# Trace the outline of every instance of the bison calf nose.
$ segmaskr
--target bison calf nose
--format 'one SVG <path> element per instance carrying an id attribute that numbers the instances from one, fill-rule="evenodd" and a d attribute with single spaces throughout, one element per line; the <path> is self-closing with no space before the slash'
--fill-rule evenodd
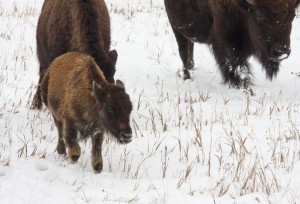
<path id="1" fill-rule="evenodd" d="M 120 133 L 120 137 L 119 141 L 123 144 L 124 144 L 128 143 L 132 141 L 132 135 L 131 131 L 127 132 L 122 132 Z"/>
<path id="2" fill-rule="evenodd" d="M 286 46 L 276 46 L 274 47 L 272 52 L 274 60 L 277 61 L 281 61 L 289 57 L 291 50 L 291 48 L 285 45 Z"/>

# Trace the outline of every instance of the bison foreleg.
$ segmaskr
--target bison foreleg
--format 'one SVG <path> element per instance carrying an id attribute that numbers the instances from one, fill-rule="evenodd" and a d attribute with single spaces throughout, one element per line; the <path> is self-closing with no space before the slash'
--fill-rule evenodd
<path id="1" fill-rule="evenodd" d="M 193 54 L 194 48 L 194 43 L 188 39 L 186 38 L 177 31 L 174 28 L 173 31 L 178 44 L 178 46 L 180 57 L 184 66 L 183 69 L 184 77 L 183 75 L 184 80 L 188 79 L 192 79 L 191 78 L 189 71 L 190 70 L 195 67 L 194 66 Z"/>
<path id="2" fill-rule="evenodd" d="M 103 131 L 95 133 L 95 134 L 92 138 L 92 157 L 91 161 L 92 165 L 93 168 L 96 173 L 101 173 L 101 172 L 103 168 L 102 150 L 103 136 Z"/>
<path id="3" fill-rule="evenodd" d="M 251 72 L 250 67 L 247 61 L 247 56 L 240 56 L 239 51 L 227 44 L 227 48 L 217 46 L 219 45 L 217 44 L 213 44 L 213 51 L 220 69 L 224 82 L 224 83 L 228 83 L 230 87 L 239 88 L 243 88 L 247 90 L 250 90 L 250 86 L 252 85 L 252 76 Z"/>

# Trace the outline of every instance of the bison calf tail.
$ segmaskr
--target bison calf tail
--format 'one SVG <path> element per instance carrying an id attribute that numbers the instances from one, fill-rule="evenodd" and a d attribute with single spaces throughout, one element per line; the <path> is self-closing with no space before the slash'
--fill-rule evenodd
<path id="1" fill-rule="evenodd" d="M 48 98 L 47 100 L 48 94 L 48 88 L 49 78 L 49 74 L 46 73 L 45 76 L 44 76 L 40 86 L 41 86 L 41 96 L 43 103 L 44 101 L 45 106 L 49 107 L 48 106 Z"/>

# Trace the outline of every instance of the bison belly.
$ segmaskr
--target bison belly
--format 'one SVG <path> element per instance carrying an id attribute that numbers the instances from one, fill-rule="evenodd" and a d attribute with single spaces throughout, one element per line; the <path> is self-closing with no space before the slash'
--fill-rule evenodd
<path id="1" fill-rule="evenodd" d="M 213 23 L 213 19 L 210 7 L 207 0 L 184 1 L 180 0 L 165 0 L 165 4 L 168 17 L 172 27 L 174 30 L 182 35 L 186 38 L 194 42 L 203 42 L 203 43 L 207 42 L 210 31 Z"/>

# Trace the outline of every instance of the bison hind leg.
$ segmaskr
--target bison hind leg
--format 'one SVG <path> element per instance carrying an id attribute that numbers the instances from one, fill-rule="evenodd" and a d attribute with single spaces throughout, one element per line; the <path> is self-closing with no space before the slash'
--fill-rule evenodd
<path id="1" fill-rule="evenodd" d="M 58 153 L 59 154 L 66 154 L 66 148 L 63 138 L 63 127 L 62 123 L 53 116 L 55 124 L 57 128 L 58 132 L 58 140 L 56 150 Z"/>
<path id="2" fill-rule="evenodd" d="M 81 154 L 81 150 L 77 140 L 77 131 L 72 122 L 67 119 L 64 119 L 63 126 L 63 134 L 65 143 L 68 148 L 68 154 L 70 161 L 72 164 L 76 162 L 79 158 Z"/>
<path id="3" fill-rule="evenodd" d="M 31 104 L 31 109 L 36 109 L 40 110 L 42 107 L 42 93 L 41 86 L 46 70 L 46 69 L 42 67 L 44 66 L 40 66 L 40 74 L 38 83 L 36 92 L 33 98 L 33 100 Z"/>
<path id="4" fill-rule="evenodd" d="M 186 61 L 185 65 L 184 63 L 183 74 L 183 78 L 184 80 L 191 79 L 190 70 L 192 70 L 194 67 L 194 63 L 193 59 L 189 57 Z"/>
<path id="5" fill-rule="evenodd" d="M 40 83 L 41 79 L 40 77 L 39 83 L 37 87 L 37 89 L 32 101 L 31 106 L 30 108 L 32 109 L 36 109 L 40 110 L 42 107 L 41 91 L 41 88 Z"/>
<path id="6" fill-rule="evenodd" d="M 57 145 L 56 150 L 58 153 L 59 154 L 64 154 L 65 156 L 66 152 L 66 147 L 62 137 L 60 137 L 59 136 Z"/>
<path id="7" fill-rule="evenodd" d="M 184 80 L 191 79 L 190 73 L 189 71 L 194 68 L 194 61 L 193 57 L 194 49 L 194 42 L 184 36 L 175 29 L 173 27 L 173 30 L 178 46 L 179 53 L 184 67 L 183 68 L 183 78 Z"/>

